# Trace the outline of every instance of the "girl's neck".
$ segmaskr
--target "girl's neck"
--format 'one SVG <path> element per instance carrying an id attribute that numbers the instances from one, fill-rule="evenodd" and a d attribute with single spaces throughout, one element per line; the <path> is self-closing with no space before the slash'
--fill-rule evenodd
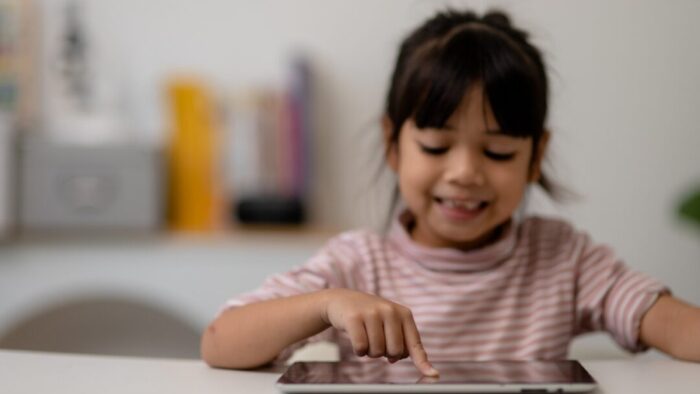
<path id="1" fill-rule="evenodd" d="M 443 246 L 466 252 L 482 248 L 496 242 L 501 238 L 505 231 L 511 223 L 511 219 L 508 219 L 507 221 L 497 226 L 476 239 L 458 244 L 450 245 L 446 244 Z M 412 240 L 420 244 L 423 244 L 427 246 L 435 247 L 435 244 L 420 241 L 425 238 L 416 233 L 415 219 L 414 218 L 406 224 L 406 229 Z"/>

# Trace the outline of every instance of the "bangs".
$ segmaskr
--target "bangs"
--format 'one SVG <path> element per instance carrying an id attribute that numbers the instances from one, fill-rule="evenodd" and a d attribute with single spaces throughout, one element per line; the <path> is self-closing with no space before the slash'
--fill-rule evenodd
<path id="1" fill-rule="evenodd" d="M 404 119 L 413 118 L 418 128 L 442 128 L 459 106 L 469 89 L 476 84 L 480 84 L 501 130 L 505 134 L 518 137 L 536 137 L 541 134 L 546 114 L 546 79 L 538 74 L 537 67 L 526 53 L 506 35 L 498 31 L 475 24 L 470 24 L 442 40 L 429 43 L 408 60 L 406 77 L 403 92 L 398 92 L 399 116 Z"/>

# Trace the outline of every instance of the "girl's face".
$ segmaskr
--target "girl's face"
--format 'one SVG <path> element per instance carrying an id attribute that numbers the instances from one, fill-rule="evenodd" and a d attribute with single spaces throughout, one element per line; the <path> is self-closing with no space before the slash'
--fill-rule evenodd
<path id="1" fill-rule="evenodd" d="M 391 168 L 397 173 L 400 192 L 409 210 L 415 215 L 415 224 L 411 234 L 414 240 L 427 246 L 459 248 L 465 250 L 480 246 L 491 241 L 499 225 L 508 221 L 519 205 L 528 182 L 537 180 L 542 156 L 547 142 L 547 133 L 543 135 L 535 160 L 531 163 L 533 153 L 532 138 L 517 138 L 502 133 L 487 101 L 483 100 L 482 87 L 476 86 L 468 91 L 460 105 L 442 129 L 418 129 L 411 119 L 402 125 L 398 142 L 389 151 L 387 159 Z"/>

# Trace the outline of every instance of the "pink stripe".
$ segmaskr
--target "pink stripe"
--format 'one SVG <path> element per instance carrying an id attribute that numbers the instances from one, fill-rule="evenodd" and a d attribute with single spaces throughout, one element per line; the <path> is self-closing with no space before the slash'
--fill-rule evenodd
<path id="1" fill-rule="evenodd" d="M 629 318 L 626 320 L 624 325 L 626 329 L 622 333 L 625 334 L 625 338 L 628 345 L 631 348 L 637 347 L 639 339 L 639 333 L 637 329 L 640 327 L 635 327 L 636 324 L 641 323 L 639 313 L 639 309 L 647 299 L 646 295 L 649 295 L 646 292 L 645 296 L 633 299 L 631 305 L 628 305 L 629 309 Z"/>
<path id="2" fill-rule="evenodd" d="M 539 287 L 550 284 L 556 279 L 560 279 L 560 276 L 565 276 L 565 280 L 572 275 L 572 271 L 567 267 L 542 272 L 538 271 L 534 271 L 528 276 L 499 277 L 491 280 L 475 281 L 459 286 L 428 282 L 424 280 L 420 282 L 416 277 L 395 275 L 390 270 L 378 269 L 379 279 L 381 281 L 391 278 L 396 285 L 402 285 L 413 291 L 419 292 L 424 289 L 416 289 L 415 285 L 429 285 L 430 283 L 431 288 L 446 289 L 450 291 L 458 290 L 466 292 L 470 291 L 485 290 L 493 292 L 498 292 L 504 289 L 509 289 L 513 288 L 513 281 L 517 279 L 518 283 L 523 283 L 527 286 L 534 287 Z"/>
<path id="3" fill-rule="evenodd" d="M 624 306 L 632 296 L 637 295 L 632 290 L 637 283 L 641 282 L 645 279 L 640 276 L 623 275 L 619 280 L 615 287 L 611 291 L 607 302 L 610 303 L 609 316 L 605 316 L 610 323 L 615 325 L 614 329 L 624 329 L 625 310 Z"/>
<path id="4" fill-rule="evenodd" d="M 524 344 L 537 341 L 536 337 L 540 337 L 550 335 L 555 331 L 559 335 L 571 335 L 571 326 L 570 322 L 561 322 L 552 321 L 541 324 L 541 326 L 534 326 L 529 329 L 513 331 L 506 330 L 507 326 L 501 327 L 494 327 L 494 330 L 486 331 L 480 331 L 473 333 L 466 331 L 459 340 L 459 344 L 472 347 L 487 346 L 494 346 L 501 347 L 505 344 L 520 343 L 527 338 L 530 338 Z M 423 339 L 424 343 L 437 347 L 444 346 L 454 347 L 455 337 L 449 337 L 442 335 L 437 336 L 430 336 L 431 340 Z"/>
<path id="5" fill-rule="evenodd" d="M 416 322 L 423 326 L 440 327 L 444 326 L 449 327 L 468 325 L 471 327 L 490 327 L 491 324 L 506 320 L 516 323 L 524 321 L 530 322 L 534 319 L 538 320 L 545 319 L 555 319 L 564 316 L 570 320 L 574 317 L 566 310 L 570 304 L 558 299 L 554 299 L 549 304 L 523 310 L 517 311 L 513 309 L 498 313 L 491 313 L 484 316 L 473 314 L 461 314 L 457 313 L 434 315 L 421 315 L 421 319 Z"/>
<path id="6" fill-rule="evenodd" d="M 419 325 L 420 333 L 430 336 L 439 336 L 462 335 L 475 336 L 485 334 L 493 335 L 495 331 L 507 332 L 512 333 L 515 331 L 518 336 L 526 335 L 534 330 L 540 330 L 542 326 L 531 321 L 510 321 L 506 319 L 498 321 L 492 321 L 487 325 L 482 325 L 476 326 L 472 325 L 452 326 Z M 565 325 L 571 329 L 573 326 L 573 322 L 568 315 L 560 315 L 559 317 L 548 320 L 548 323 L 559 325 Z"/>
<path id="7" fill-rule="evenodd" d="M 533 347 L 542 347 L 553 344 L 568 344 L 571 338 L 570 331 L 565 331 L 571 326 L 561 325 L 561 327 L 554 327 L 548 332 L 541 332 L 533 333 L 528 341 L 523 341 L 524 336 L 510 338 L 506 341 L 497 338 L 491 342 L 479 341 L 460 341 L 459 346 L 449 342 L 435 344 L 424 341 L 430 356 L 431 352 L 437 351 L 443 355 L 456 355 L 465 351 L 494 354 L 501 353 L 506 354 L 513 353 L 521 349 L 529 349 Z"/>
<path id="8" fill-rule="evenodd" d="M 584 264 L 580 264 L 580 270 L 581 272 L 578 281 L 581 287 L 581 293 L 583 293 L 588 283 L 601 277 L 601 273 L 607 271 L 611 270 L 614 266 L 612 266 L 609 260 L 602 259 L 595 262 Z"/>
<path id="9" fill-rule="evenodd" d="M 579 305 L 583 306 L 587 306 L 598 302 L 603 293 L 605 293 L 615 278 L 616 277 L 612 274 L 618 270 L 610 269 L 614 267 L 604 265 L 597 270 L 596 270 L 593 277 L 588 279 L 584 282 L 579 281 L 580 285 L 579 296 Z"/>
<path id="10" fill-rule="evenodd" d="M 638 337 L 634 331 L 632 319 L 637 316 L 631 315 L 631 312 L 636 312 L 636 308 L 632 308 L 631 302 L 637 301 L 637 307 L 642 299 L 641 295 L 643 294 L 643 288 L 642 284 L 647 284 L 645 276 L 641 276 L 631 277 L 627 282 L 627 293 L 622 295 L 621 300 L 617 300 L 617 304 L 612 308 L 618 311 L 616 322 L 620 331 L 623 335 L 620 337 L 624 338 L 629 347 L 633 347 L 636 346 L 635 339 Z"/>
<path id="11" fill-rule="evenodd" d="M 431 299 L 440 302 L 458 302 L 467 300 L 476 301 L 496 299 L 500 299 L 505 296 L 517 295 L 526 296 L 536 293 L 550 293 L 554 291 L 559 292 L 565 291 L 574 293 L 574 281 L 570 279 L 568 273 L 561 273 L 559 278 L 555 277 L 551 278 L 543 278 L 539 279 L 539 287 L 532 284 L 522 283 L 518 280 L 513 280 L 507 285 L 492 286 L 480 289 L 472 286 L 462 288 L 456 287 L 443 287 L 439 285 L 428 286 L 422 284 L 422 288 L 430 291 L 421 292 L 410 286 L 404 285 L 400 286 L 396 283 L 391 283 L 387 279 L 378 283 L 386 288 L 385 294 L 392 293 L 402 294 L 408 296 L 416 296 L 411 299 L 415 302 L 420 303 L 421 298 L 430 298 L 437 295 L 442 296 L 440 300 Z"/>
<path id="12" fill-rule="evenodd" d="M 544 297 L 552 296 L 555 297 L 567 297 L 568 300 L 573 300 L 573 285 L 564 283 L 560 288 L 555 287 L 542 289 L 522 289 L 519 294 L 514 290 L 504 294 L 488 294 L 484 297 L 480 297 L 475 295 L 466 295 L 452 299 L 449 297 L 444 297 L 444 293 L 436 292 L 426 295 L 401 294 L 404 298 L 404 305 L 408 306 L 414 311 L 429 309 L 424 312 L 429 312 L 431 307 L 439 308 L 435 310 L 453 309 L 463 312 L 471 310 L 480 304 L 484 307 L 497 305 L 503 307 L 514 305 L 518 305 L 536 303 Z M 391 292 L 385 295 L 391 296 Z"/>

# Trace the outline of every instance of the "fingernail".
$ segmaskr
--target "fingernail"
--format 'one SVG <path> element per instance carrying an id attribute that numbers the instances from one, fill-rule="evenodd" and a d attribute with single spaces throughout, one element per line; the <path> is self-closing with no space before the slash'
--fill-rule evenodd
<path id="1" fill-rule="evenodd" d="M 427 375 L 430 376 L 439 376 L 439 371 L 434 368 L 435 367 L 430 367 L 427 372 Z"/>

